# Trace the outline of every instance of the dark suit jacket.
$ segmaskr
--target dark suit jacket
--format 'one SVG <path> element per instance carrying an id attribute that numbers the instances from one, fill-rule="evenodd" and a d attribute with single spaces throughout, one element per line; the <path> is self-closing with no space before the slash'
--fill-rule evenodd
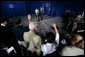
<path id="1" fill-rule="evenodd" d="M 21 55 L 20 47 L 19 46 L 16 39 L 11 30 L 11 29 L 5 26 L 1 26 L 1 30 L 0 28 L 1 32 L 0 43 L 0 49 L 1 49 L 7 46 L 8 47 L 9 47 L 13 46 L 15 49 L 17 53 L 17 55 Z"/>
<path id="2" fill-rule="evenodd" d="M 17 25 L 13 27 L 13 32 L 17 40 L 22 41 L 24 41 L 23 36 L 24 32 L 29 31 L 29 28 L 27 27 L 19 26 Z"/>

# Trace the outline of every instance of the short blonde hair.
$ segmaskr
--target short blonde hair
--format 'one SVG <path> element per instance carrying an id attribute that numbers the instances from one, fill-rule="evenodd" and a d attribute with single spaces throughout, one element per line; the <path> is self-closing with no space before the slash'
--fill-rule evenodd
<path id="1" fill-rule="evenodd" d="M 80 35 L 79 34 L 75 34 L 72 40 L 74 41 L 72 42 L 78 42 L 84 38 Z"/>
<path id="2" fill-rule="evenodd" d="M 82 36 L 78 34 L 75 34 L 72 40 L 72 44 L 73 44 L 77 43 L 76 47 L 83 49 L 84 49 L 84 40 Z"/>

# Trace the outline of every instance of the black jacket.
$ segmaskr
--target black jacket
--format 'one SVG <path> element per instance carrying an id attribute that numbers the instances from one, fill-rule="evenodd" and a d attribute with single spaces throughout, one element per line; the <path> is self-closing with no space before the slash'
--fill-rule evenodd
<path id="1" fill-rule="evenodd" d="M 17 41 L 10 28 L 9 28 L 5 26 L 1 26 L 0 30 L 1 30 L 0 45 L 0 49 L 3 50 L 1 49 L 5 47 L 9 47 L 13 46 L 15 49 L 17 53 L 17 55 L 21 55 L 21 51 Z"/>
<path id="2" fill-rule="evenodd" d="M 13 27 L 13 32 L 17 40 L 22 41 L 24 41 L 23 35 L 25 31 L 26 32 L 30 30 L 29 29 L 28 27 L 19 26 L 17 25 Z"/>

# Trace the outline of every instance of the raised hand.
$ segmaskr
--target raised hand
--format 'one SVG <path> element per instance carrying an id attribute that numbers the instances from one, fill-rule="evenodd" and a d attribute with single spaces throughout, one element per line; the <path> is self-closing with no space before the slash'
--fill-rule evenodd
<path id="1" fill-rule="evenodd" d="M 28 21 L 32 20 L 31 19 L 31 15 L 29 13 L 28 15 Z"/>
<path id="2" fill-rule="evenodd" d="M 54 24 L 53 22 L 52 27 L 54 27 L 55 29 L 56 25 L 55 22 Z"/>
<path id="3" fill-rule="evenodd" d="M 52 26 L 55 30 L 55 31 L 57 35 L 58 31 L 55 23 L 53 23 Z"/>

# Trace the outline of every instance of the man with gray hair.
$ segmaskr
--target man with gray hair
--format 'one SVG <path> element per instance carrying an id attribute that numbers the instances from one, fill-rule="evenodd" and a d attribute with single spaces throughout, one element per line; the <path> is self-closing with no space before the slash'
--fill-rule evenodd
<path id="1" fill-rule="evenodd" d="M 36 53 L 39 57 L 41 53 L 41 46 L 42 40 L 41 42 L 41 37 L 36 34 L 35 33 L 34 31 L 36 30 L 36 26 L 34 22 L 30 22 L 29 25 L 30 32 L 29 30 L 29 32 L 25 32 L 23 36 L 24 37 L 24 41 L 25 41 L 30 45 L 26 48 L 33 53 Z"/>

